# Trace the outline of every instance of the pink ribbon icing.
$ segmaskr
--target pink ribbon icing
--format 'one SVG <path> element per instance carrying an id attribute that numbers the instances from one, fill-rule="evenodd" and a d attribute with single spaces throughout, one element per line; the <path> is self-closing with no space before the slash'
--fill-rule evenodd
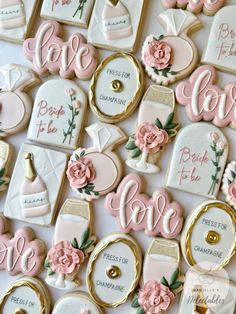
<path id="1" fill-rule="evenodd" d="M 142 182 L 141 177 L 135 174 L 128 174 L 121 182 L 115 194 L 115 192 L 108 194 L 105 200 L 105 206 L 110 214 L 116 218 L 122 231 L 126 233 L 130 232 L 132 230 L 137 231 L 144 230 L 147 235 L 152 237 L 154 236 L 161 235 L 166 238 L 175 238 L 181 231 L 183 224 L 183 211 L 181 206 L 176 202 L 171 202 L 168 192 L 162 188 L 155 191 L 150 199 L 146 194 L 141 193 L 142 189 Z"/>

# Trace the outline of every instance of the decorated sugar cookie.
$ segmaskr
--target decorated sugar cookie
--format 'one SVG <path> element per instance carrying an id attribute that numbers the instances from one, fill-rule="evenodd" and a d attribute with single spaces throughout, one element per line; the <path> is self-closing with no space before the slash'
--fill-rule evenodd
<path id="1" fill-rule="evenodd" d="M 0 87 L 0 102 L 1 106 L 0 115 L 0 137 L 5 137 L 16 133 L 20 131 L 25 128 L 29 120 L 32 108 L 32 101 L 27 93 L 30 89 L 37 85 L 41 82 L 40 80 L 32 70 L 25 66 L 14 64 L 9 64 L 0 67 L 0 74 L 3 78 L 3 83 Z"/>
<path id="2" fill-rule="evenodd" d="M 95 4 L 91 19 L 88 30 L 88 41 L 98 47 L 119 51 L 132 52 L 135 48 L 138 34 L 141 30 L 140 27 L 144 5 L 144 0 L 100 0 L 95 2 Z"/>
<path id="3" fill-rule="evenodd" d="M 118 187 L 117 192 L 113 192 L 107 195 L 105 202 L 105 206 L 110 214 L 116 218 L 122 231 L 127 233 L 133 230 L 138 231 L 144 230 L 147 235 L 153 237 L 159 235 L 169 239 L 174 238 L 180 233 L 183 225 L 183 210 L 179 203 L 171 200 L 167 191 L 162 188 L 155 191 L 151 198 L 146 194 L 142 193 L 143 188 L 142 179 L 136 174 L 128 174 L 121 182 Z"/>
<path id="4" fill-rule="evenodd" d="M 223 178 L 222 191 L 224 194 L 227 202 L 235 209 L 236 209 L 236 161 L 231 161 L 227 166 L 224 173 Z"/>
<path id="5" fill-rule="evenodd" d="M 195 14 L 199 14 L 202 10 L 204 14 L 209 15 L 213 15 L 223 6 L 226 1 L 224 0 L 162 0 L 163 6 L 168 9 L 177 7 L 182 9 L 186 9 L 185 8 Z"/>
<path id="6" fill-rule="evenodd" d="M 8 170 L 12 155 L 12 146 L 9 144 L 3 141 L 0 141 L 0 192 L 1 192 L 7 189 L 10 179 L 8 175 L 9 170 Z"/>
<path id="7" fill-rule="evenodd" d="M 89 253 L 93 250 L 96 239 L 92 234 L 91 223 L 91 209 L 88 202 L 72 199 L 67 199 L 61 209 L 56 224 L 53 242 L 53 245 L 49 251 L 45 263 L 45 267 L 47 270 L 47 276 L 46 281 L 49 285 L 62 290 L 72 290 L 82 283 L 78 276 L 81 265 L 83 264 Z M 63 261 L 71 258 L 70 264 L 65 264 Z"/>
<path id="8" fill-rule="evenodd" d="M 53 223 L 55 213 L 57 208 L 57 204 L 65 176 L 65 170 L 67 163 L 67 155 L 63 153 L 28 144 L 23 144 L 19 152 L 8 191 L 6 205 L 5 203 L 4 215 L 8 217 L 40 225 L 49 225 Z"/>
<path id="9" fill-rule="evenodd" d="M 93 147 L 87 148 L 78 148 L 71 156 L 67 170 L 67 177 L 72 190 L 76 192 L 81 199 L 90 200 L 99 198 L 102 195 L 104 195 L 113 190 L 118 184 L 122 176 L 122 164 L 117 154 L 113 151 L 115 147 L 124 142 L 127 138 L 123 131 L 119 127 L 103 123 L 94 123 L 94 124 L 86 128 L 86 131 L 93 140 Z"/>
<path id="10" fill-rule="evenodd" d="M 222 177 L 228 154 L 228 142 L 221 130 L 211 124 L 201 122 L 203 123 L 195 123 L 181 129 L 177 137 L 175 143 L 167 177 L 167 186 L 170 187 L 187 192 L 210 198 L 214 198 L 217 196 L 221 182 Z"/>
<path id="11" fill-rule="evenodd" d="M 218 69 L 227 72 L 236 73 L 236 49 L 235 40 L 236 26 L 234 13 L 236 9 L 236 5 L 226 5 L 215 15 L 207 43 L 205 51 L 203 54 L 201 62 L 206 64 L 210 64 L 214 66 Z"/>
<path id="12" fill-rule="evenodd" d="M 64 314 L 65 312 L 68 314 L 74 314 L 76 310 L 78 314 L 104 314 L 104 312 L 91 298 L 87 293 L 80 291 L 72 293 L 69 293 L 60 298 L 56 303 L 53 309 L 53 310 L 52 314 Z"/>
<path id="13" fill-rule="evenodd" d="M 136 241 L 131 236 L 120 233 L 115 233 L 107 236 L 100 241 L 95 248 L 90 257 L 87 269 L 87 286 L 90 295 L 96 303 L 103 307 L 110 308 L 116 307 L 126 302 L 129 297 L 133 292 L 138 284 L 141 272 L 142 264 L 142 257 L 140 249 Z"/>
<path id="14" fill-rule="evenodd" d="M 34 278 L 26 277 L 22 277 L 13 283 L 8 289 L 1 297 L 0 302 L 0 308 L 1 314 L 7 314 L 11 313 L 18 314 L 50 314 L 51 304 L 51 300 L 49 292 L 45 284 L 41 280 Z"/>
<path id="15" fill-rule="evenodd" d="M 39 274 L 43 269 L 43 263 L 45 256 L 45 250 L 46 250 L 44 242 L 42 240 L 36 239 L 34 232 L 31 228 L 24 228 L 20 229 L 16 232 L 14 236 L 9 232 L 9 221 L 2 215 L 0 215 L 0 270 L 4 270 L 8 272 L 12 277 L 21 273 L 25 275 L 31 276 L 35 276 Z"/>
<path id="16" fill-rule="evenodd" d="M 37 12 L 39 1 L 35 0 L 0 0 L 0 38 L 5 40 L 18 43 L 22 43 L 27 37 L 33 26 L 34 18 Z"/>
<path id="17" fill-rule="evenodd" d="M 201 22 L 190 12 L 177 9 L 169 9 L 159 15 L 160 22 L 165 28 L 164 34 L 158 35 L 149 35 L 144 42 L 142 50 L 142 62 L 149 77 L 158 84 L 167 85 L 176 81 L 184 78 L 190 74 L 196 66 L 198 59 L 198 52 L 196 47 L 192 40 L 188 36 L 191 32 L 198 30 L 201 26 Z"/>
<path id="18" fill-rule="evenodd" d="M 210 271 L 199 274 L 199 273 L 195 268 L 191 268 L 186 274 L 184 287 L 181 298 L 179 308 L 178 314 L 187 313 L 197 313 L 195 314 L 204 313 L 209 314 L 213 313 L 222 314 L 235 314 L 235 290 L 236 288 L 235 283 L 229 281 L 227 272 L 223 269 L 219 271 Z"/>
<path id="19" fill-rule="evenodd" d="M 125 53 L 115 53 L 103 60 L 93 75 L 90 86 L 90 106 L 92 110 L 101 121 L 111 123 L 119 122 L 130 116 L 136 108 L 142 95 L 144 80 L 142 67 L 137 58 L 133 55 Z"/>
<path id="20" fill-rule="evenodd" d="M 236 120 L 234 112 L 236 105 L 234 99 L 236 96 L 236 82 L 232 82 L 228 84 L 221 90 L 216 84 L 217 78 L 217 73 L 214 67 L 207 65 L 203 65 L 193 72 L 193 73 L 188 81 L 181 82 L 176 89 L 176 97 L 179 104 L 186 106 L 186 111 L 190 121 L 197 122 L 201 120 L 210 121 L 218 127 L 224 127 L 228 125 L 236 129 Z"/>
<path id="21" fill-rule="evenodd" d="M 165 87 L 152 85 L 148 89 L 145 94 L 139 107 L 139 113 L 137 127 L 135 134 L 131 135 L 126 145 L 126 149 L 128 152 L 128 159 L 126 163 L 129 167 L 139 172 L 148 173 L 155 173 L 160 170 L 156 163 L 165 147 L 176 134 L 177 133 L 178 123 L 173 122 L 174 116 L 175 98 L 173 90 Z"/>
<path id="22" fill-rule="evenodd" d="M 63 79 L 55 79 L 45 82 L 39 89 L 36 96 L 32 115 L 28 133 L 28 139 L 44 144 L 53 145 L 59 147 L 71 149 L 75 149 L 77 146 L 82 126 L 84 121 L 84 117 L 87 105 L 87 101 L 86 96 L 82 90 L 72 81 Z"/>
<path id="23" fill-rule="evenodd" d="M 72 78 L 76 76 L 80 79 L 85 80 L 89 80 L 96 68 L 98 63 L 96 50 L 90 43 L 89 45 L 82 34 L 78 33 L 72 34 L 67 42 L 63 42 L 60 36 L 62 29 L 60 24 L 55 21 L 46 21 L 40 25 L 35 37 L 25 40 L 23 48 L 26 57 L 33 63 L 35 71 L 41 76 L 45 76 L 49 74 L 58 74 L 63 78 Z"/>
<path id="24" fill-rule="evenodd" d="M 235 210 L 225 203 L 217 200 L 212 201 L 206 201 L 202 203 L 191 213 L 186 221 L 184 228 L 181 234 L 181 244 L 183 255 L 187 263 L 191 266 L 197 265 L 195 266 L 201 270 L 209 270 L 220 269 L 228 264 L 230 260 L 235 253 L 236 220 Z M 209 262 L 204 264 L 203 262 Z"/>
<path id="25" fill-rule="evenodd" d="M 181 290 L 183 283 L 180 279 L 179 264 L 180 255 L 178 243 L 179 242 L 157 238 L 152 242 L 147 251 L 144 259 L 142 283 L 142 286 L 137 295 L 133 300 L 131 306 L 139 313 L 162 313 L 167 311 L 174 301 L 177 293 Z M 157 301 L 152 302 L 153 298 Z"/>
<path id="26" fill-rule="evenodd" d="M 72 0 L 65 0 L 67 1 L 61 0 L 57 1 L 53 0 L 44 0 L 41 11 L 41 17 L 45 18 L 50 19 L 56 20 L 63 23 L 87 28 L 94 4 L 94 0 L 84 0 L 80 1 Z"/>

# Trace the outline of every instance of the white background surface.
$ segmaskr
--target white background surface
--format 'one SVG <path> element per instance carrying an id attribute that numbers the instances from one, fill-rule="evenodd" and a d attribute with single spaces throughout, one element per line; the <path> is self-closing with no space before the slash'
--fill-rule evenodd
<path id="1" fill-rule="evenodd" d="M 95 225 L 93 230 L 99 239 L 111 232 L 119 231 L 114 217 L 109 216 L 104 207 L 104 198 L 93 202 L 93 209 Z M 157 16 L 163 9 L 159 0 L 144 0 L 149 2 L 144 18 L 144 28 L 139 39 L 139 48 L 136 54 L 140 59 L 140 52 L 143 41 L 148 34 L 162 34 L 163 30 L 157 21 Z M 0 41 L 0 66 L 12 62 L 27 65 L 31 67 L 31 63 L 27 61 L 22 52 L 22 46 Z M 164 153 L 161 159 L 160 164 L 162 170 L 158 174 L 146 176 L 146 190 L 150 195 L 156 188 L 164 186 L 167 167 L 170 160 L 173 144 L 172 142 Z M 206 44 L 213 17 L 207 17 L 200 13 L 199 18 L 203 24 L 203 28 L 191 36 L 199 49 L 199 58 Z M 171 190 L 173 197 L 183 205 L 185 216 L 189 214 L 193 208 L 201 202 L 203 198 L 175 190 Z M 55 226 L 48 228 L 31 225 L 39 238 L 43 239 L 46 243 L 48 248 L 50 248 Z M 236 154 L 236 131 L 226 127 L 223 131 L 229 140 L 230 146 L 229 160 L 234 159 Z M 8 142 L 14 145 L 15 151 L 12 164 L 13 165 L 20 146 L 23 142 L 27 141 L 26 132 L 8 137 Z M 0 272 L 0 294 L 19 277 L 11 277 L 5 272 Z M 143 232 L 131 233 L 139 243 L 144 254 L 152 239 L 147 237 Z M 119 124 L 127 134 L 131 134 L 134 130 L 137 114 L 137 110 L 131 118 Z M 190 123 L 185 113 L 185 107 L 176 106 L 176 116 L 181 124 L 183 126 Z M 129 302 L 115 309 L 106 310 L 106 313 L 111 314 L 119 313 L 126 314 L 132 313 Z M 219 71 L 219 86 L 223 86 L 229 82 L 235 80 L 234 76 Z M 229 273 L 231 279 L 236 281 L 236 255 L 226 269 Z M 59 209 L 63 202 L 69 196 L 75 197 L 76 195 L 71 192 L 66 185 L 66 188 L 61 199 Z M 14 232 L 19 228 L 27 225 L 26 223 L 11 221 L 11 231 Z M 60 291 L 50 288 L 53 303 L 64 293 Z M 81 147 L 89 147 L 91 142 L 87 135 L 83 134 L 84 135 L 80 143 Z M 78 31 L 78 28 L 64 26 L 65 33 L 63 38 L 67 39 L 68 34 Z M 86 126 L 96 121 L 96 117 L 89 111 L 88 118 L 85 124 Z M 88 92 L 89 82 L 83 82 L 76 80 L 79 86 Z M 0 204 L 0 210 L 3 210 L 6 195 L 6 191 L 1 195 Z M 100 59 L 111 54 L 111 51 L 99 50 Z M 124 161 L 127 155 L 123 145 L 119 152 Z M 187 266 L 183 260 L 181 262 L 181 270 L 186 272 Z M 177 313 L 177 307 L 178 299 L 172 309 L 171 313 Z M 226 4 L 236 4 L 236 0 L 229 0 Z M 124 173 L 128 173 L 132 171 L 124 166 Z M 81 270 L 82 277 L 84 280 L 85 266 Z M 33 98 L 38 88 L 36 87 L 31 94 Z M 81 289 L 86 290 L 85 280 Z M 150 82 L 147 78 L 145 86 L 149 86 Z M 43 279 L 47 274 L 43 273 L 39 276 Z M 50 75 L 46 80 L 54 78 Z M 82 33 L 86 34 L 86 30 L 81 30 Z"/>

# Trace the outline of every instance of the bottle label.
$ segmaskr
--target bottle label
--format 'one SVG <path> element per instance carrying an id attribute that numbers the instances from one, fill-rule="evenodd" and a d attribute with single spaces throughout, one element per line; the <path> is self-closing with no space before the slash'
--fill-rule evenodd
<path id="1" fill-rule="evenodd" d="M 43 191 L 38 193 L 26 195 L 21 195 L 21 207 L 24 208 L 28 208 L 37 207 L 49 204 L 48 195 L 47 191 Z"/>

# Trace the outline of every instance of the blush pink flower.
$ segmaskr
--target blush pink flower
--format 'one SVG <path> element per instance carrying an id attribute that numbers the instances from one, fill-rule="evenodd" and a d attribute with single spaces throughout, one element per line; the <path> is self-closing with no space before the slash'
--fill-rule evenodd
<path id="1" fill-rule="evenodd" d="M 75 109 L 79 109 L 81 107 L 81 103 L 78 99 L 76 102 L 75 100 L 72 104 Z"/>
<path id="2" fill-rule="evenodd" d="M 70 242 L 68 241 L 61 241 L 52 247 L 48 253 L 47 258 L 53 272 L 66 275 L 72 274 L 78 271 L 80 267 L 80 266 L 84 261 L 84 254 L 81 250 L 73 248 Z"/>
<path id="3" fill-rule="evenodd" d="M 149 43 L 144 54 L 144 59 L 147 65 L 151 67 L 153 67 L 159 70 L 161 70 L 167 68 L 171 63 L 173 54 L 172 49 L 166 42 L 162 41 L 153 40 L 153 41 Z"/>
<path id="4" fill-rule="evenodd" d="M 144 309 L 146 314 L 160 314 L 166 311 L 169 307 L 172 302 L 175 298 L 175 296 L 171 290 L 167 287 L 155 281 L 149 281 L 145 284 L 143 289 L 139 291 L 138 298 L 139 305 Z"/>
<path id="5" fill-rule="evenodd" d="M 161 146 L 165 144 L 169 141 L 169 137 L 168 133 L 164 130 L 163 129 L 159 129 L 155 124 L 149 123 L 142 123 L 138 128 L 135 135 L 135 142 L 136 146 L 140 148 L 140 150 L 150 154 L 151 153 L 156 153 L 160 150 Z"/>
<path id="6" fill-rule="evenodd" d="M 85 157 L 81 157 L 78 161 L 72 161 L 69 165 L 66 173 L 71 187 L 75 189 L 82 188 L 86 186 L 92 181 L 93 181 L 96 175 L 96 173 L 91 160 Z"/>
<path id="7" fill-rule="evenodd" d="M 80 314 L 90 314 L 90 311 L 86 308 L 82 308 L 80 312 Z"/>
<path id="8" fill-rule="evenodd" d="M 231 201 L 235 203 L 236 205 L 236 181 L 233 181 L 228 187 L 228 193 Z"/>
<path id="9" fill-rule="evenodd" d="M 211 132 L 210 131 L 209 136 L 212 140 L 216 142 L 219 138 L 219 135 L 215 132 Z"/>
<path id="10" fill-rule="evenodd" d="M 223 150 L 224 149 L 226 145 L 225 142 L 221 141 L 218 141 L 217 144 L 217 148 L 221 150 Z"/>
<path id="11" fill-rule="evenodd" d="M 70 88 L 66 88 L 68 89 L 65 89 L 66 94 L 69 96 L 73 96 L 75 93 L 74 89 Z"/>

